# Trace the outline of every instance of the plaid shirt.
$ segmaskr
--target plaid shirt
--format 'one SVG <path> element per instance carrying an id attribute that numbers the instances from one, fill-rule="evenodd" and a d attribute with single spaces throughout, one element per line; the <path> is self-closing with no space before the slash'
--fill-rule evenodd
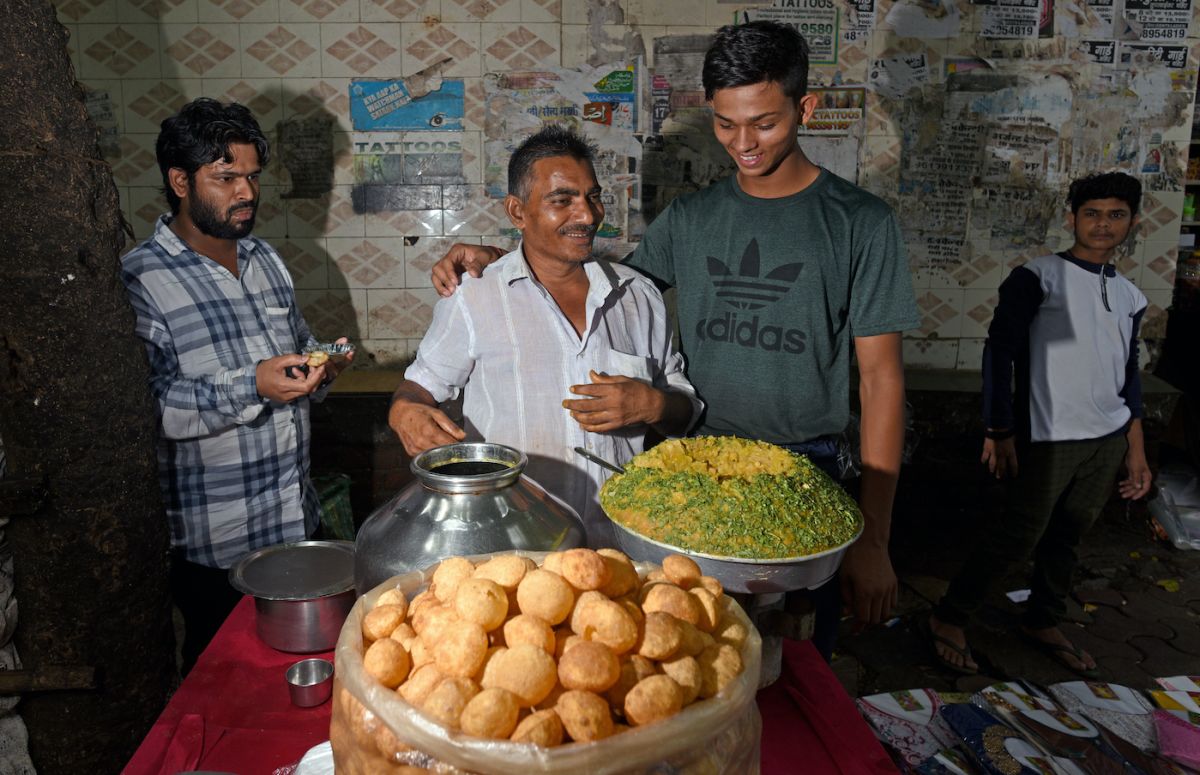
<path id="1" fill-rule="evenodd" d="M 160 412 L 159 469 L 174 546 L 183 549 L 187 560 L 210 567 L 229 568 L 241 555 L 256 548 L 303 539 L 316 528 L 321 512 L 309 475 L 309 397 L 279 404 L 258 395 L 255 374 L 258 361 L 299 350 L 315 341 L 297 306 L 290 275 L 276 252 L 266 242 L 251 236 L 238 241 L 239 278 L 191 249 L 169 229 L 170 215 L 162 216 L 153 236 L 122 257 L 122 278 L 137 316 L 136 332 L 146 343 L 151 373 L 150 387 Z"/>

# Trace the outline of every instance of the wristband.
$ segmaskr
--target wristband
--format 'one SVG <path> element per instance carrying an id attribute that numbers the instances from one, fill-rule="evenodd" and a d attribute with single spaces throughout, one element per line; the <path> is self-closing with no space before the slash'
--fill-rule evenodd
<path id="1" fill-rule="evenodd" d="M 1006 440 L 1013 437 L 1016 432 L 1010 428 L 1008 429 L 985 429 L 984 435 L 986 439 L 995 440 Z"/>

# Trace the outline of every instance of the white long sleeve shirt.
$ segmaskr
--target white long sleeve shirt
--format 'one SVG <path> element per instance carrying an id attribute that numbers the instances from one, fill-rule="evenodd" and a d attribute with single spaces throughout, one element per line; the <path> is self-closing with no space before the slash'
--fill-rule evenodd
<path id="1" fill-rule="evenodd" d="M 693 423 L 703 407 L 684 373 L 684 358 L 673 348 L 671 327 L 661 295 L 651 281 L 628 267 L 592 259 L 584 265 L 590 285 L 586 301 L 586 325 L 581 337 L 547 291 L 533 277 L 520 247 L 489 266 L 480 279 L 466 277 L 454 295 L 436 303 L 432 322 L 405 377 L 427 389 L 438 402 L 454 399 L 462 389 L 466 440 L 483 440 L 510 446 L 528 455 L 527 475 L 576 510 L 584 520 L 591 547 L 612 546 L 612 527 L 600 508 L 597 494 L 609 472 L 572 451 L 578 445 L 620 465 L 642 451 L 646 426 L 634 426 L 603 434 L 585 432 L 562 405 L 564 398 L 584 398 L 570 393 L 570 386 L 590 383 L 589 370 L 634 378 L 661 389 L 684 393 L 693 402 Z"/>

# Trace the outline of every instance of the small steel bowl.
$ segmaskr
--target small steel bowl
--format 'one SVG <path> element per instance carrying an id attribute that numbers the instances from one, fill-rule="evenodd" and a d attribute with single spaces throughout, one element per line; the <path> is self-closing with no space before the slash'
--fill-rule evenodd
<path id="1" fill-rule="evenodd" d="M 748 559 L 700 553 L 653 540 L 636 532 L 611 519 L 619 549 L 634 560 L 658 564 L 669 554 L 686 555 L 696 562 L 704 574 L 716 578 L 726 591 L 757 594 L 781 592 L 819 587 L 835 575 L 846 549 L 862 535 L 862 528 L 849 540 L 838 546 L 815 554 L 798 557 L 777 559 Z"/>
<path id="2" fill-rule="evenodd" d="M 343 622 L 356 599 L 353 580 L 354 568 L 354 544 L 346 541 L 303 541 L 259 549 L 244 556 L 230 569 L 229 580 L 234 588 L 255 598 L 257 632 L 263 642 L 276 650 L 295 653 L 312 653 L 330 650 L 334 647 Z"/>
<path id="3" fill-rule="evenodd" d="M 295 663 L 288 668 L 285 675 L 292 704 L 301 707 L 311 707 L 319 705 L 329 699 L 332 693 L 334 666 L 328 659 L 310 658 Z"/>

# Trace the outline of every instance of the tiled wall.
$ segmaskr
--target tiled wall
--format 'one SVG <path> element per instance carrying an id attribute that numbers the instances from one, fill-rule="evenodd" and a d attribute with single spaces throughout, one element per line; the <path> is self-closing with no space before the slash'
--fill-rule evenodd
<path id="1" fill-rule="evenodd" d="M 484 80 L 489 73 L 621 61 L 641 53 L 653 67 L 653 39 L 666 35 L 708 33 L 746 6 L 718 0 L 59 0 L 59 17 L 71 33 L 71 56 L 82 84 L 111 97 L 109 158 L 126 216 L 141 239 L 166 206 L 152 149 L 159 122 L 191 98 L 206 96 L 248 104 L 268 131 L 284 120 L 327 114 L 334 120 L 334 188 L 319 199 L 285 199 L 291 183 L 277 155 L 265 172 L 256 233 L 272 242 L 288 262 L 307 318 L 320 338 L 350 335 L 367 355 L 362 365 L 398 366 L 415 350 L 437 300 L 428 278 L 429 266 L 455 241 L 512 244 L 496 235 L 507 222 L 498 202 L 482 195 Z M 403 78 L 447 57 L 452 60 L 444 75 L 465 80 L 464 185 L 443 186 L 440 206 L 382 214 L 356 214 L 350 195 L 354 182 L 348 95 L 351 78 Z M 980 245 L 954 271 L 913 271 L 923 324 L 905 340 L 905 358 L 910 365 L 976 369 L 999 284 L 1011 267 L 1068 239 L 1061 226 L 1044 247 L 993 252 Z M 1148 336 L 1161 336 L 1173 283 L 1183 191 L 1156 191 L 1147 197 L 1142 236 L 1121 271 L 1141 286 L 1152 303 L 1144 325 Z M 925 41 L 895 36 L 884 23 L 893 0 L 876 0 L 876 33 L 841 48 L 838 65 L 814 68 L 812 82 L 864 82 L 872 58 L 923 50 L 939 80 L 941 58 L 974 51 L 976 25 L 965 24 L 963 38 Z M 895 190 L 901 150 L 898 125 L 871 92 L 862 141 L 860 183 L 887 198 Z M 965 0 L 951 0 L 968 22 L 974 7 Z M 1190 121 L 1166 140 L 1188 141 Z"/>

